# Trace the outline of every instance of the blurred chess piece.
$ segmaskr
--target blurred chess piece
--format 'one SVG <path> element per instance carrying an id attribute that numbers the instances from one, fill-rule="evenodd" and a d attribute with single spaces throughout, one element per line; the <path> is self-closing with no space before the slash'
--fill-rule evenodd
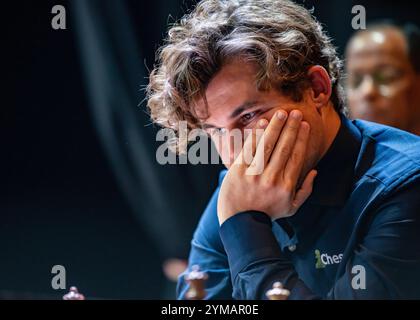
<path id="1" fill-rule="evenodd" d="M 206 280 L 208 279 L 208 275 L 205 273 L 200 271 L 199 267 L 198 265 L 194 265 L 193 267 L 192 265 L 192 271 L 185 276 L 185 280 L 189 283 L 189 289 L 186 293 L 185 298 L 189 300 L 202 300 L 204 299 L 206 295 L 205 286 Z"/>
<path id="2" fill-rule="evenodd" d="M 85 300 L 85 298 L 83 294 L 79 293 L 77 288 L 73 286 L 70 288 L 70 292 L 63 296 L 63 300 Z"/>
<path id="3" fill-rule="evenodd" d="M 290 291 L 284 288 L 281 282 L 275 282 L 273 285 L 272 289 L 268 290 L 266 294 L 266 295 L 269 300 L 284 300 L 288 299 L 289 295 L 290 295 Z"/>

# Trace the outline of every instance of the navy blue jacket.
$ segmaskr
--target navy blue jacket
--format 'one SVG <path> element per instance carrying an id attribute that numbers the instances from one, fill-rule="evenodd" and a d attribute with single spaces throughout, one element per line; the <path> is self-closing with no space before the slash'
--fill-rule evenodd
<path id="1" fill-rule="evenodd" d="M 239 213 L 227 220 L 219 227 L 216 208 L 219 188 L 215 192 L 203 214 L 192 240 L 188 269 L 180 276 L 177 288 L 177 299 L 183 299 L 188 286 L 184 277 L 196 263 L 210 276 L 206 284 L 207 299 L 266 299 L 265 294 L 275 281 L 281 281 L 291 292 L 289 299 L 385 299 L 420 298 L 420 137 L 390 127 L 359 120 L 351 121 L 342 116 L 340 129 L 332 145 L 317 166 L 318 173 L 312 194 L 294 216 L 273 221 L 264 213 L 251 211 Z M 219 177 L 221 182 L 226 171 Z"/>

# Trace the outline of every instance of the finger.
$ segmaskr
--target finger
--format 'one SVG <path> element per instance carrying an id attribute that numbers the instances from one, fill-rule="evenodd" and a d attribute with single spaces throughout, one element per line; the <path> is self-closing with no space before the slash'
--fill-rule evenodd
<path id="1" fill-rule="evenodd" d="M 317 174 L 317 170 L 311 170 L 307 175 L 304 180 L 300 189 L 298 190 L 292 203 L 292 212 L 295 213 L 306 200 L 310 195 L 312 193 L 314 180 Z"/>
<path id="2" fill-rule="evenodd" d="M 257 146 L 254 159 L 251 164 L 251 167 L 260 167 L 264 168 L 266 165 L 278 140 L 287 118 L 287 113 L 279 109 L 272 118 L 265 131 Z"/>
<path id="3" fill-rule="evenodd" d="M 266 169 L 268 174 L 276 174 L 283 171 L 288 160 L 294 148 L 295 143 L 299 130 L 301 121 L 303 116 L 300 110 L 293 110 L 289 115 L 287 122 L 279 139 L 272 153 Z"/>
<path id="4" fill-rule="evenodd" d="M 309 138 L 310 127 L 308 123 L 302 120 L 300 127 L 293 150 L 287 162 L 284 173 L 284 179 L 290 183 L 294 186 L 296 185 L 301 174 L 301 172 L 305 158 L 308 140 Z"/>
<path id="5" fill-rule="evenodd" d="M 268 124 L 268 121 L 265 119 L 260 119 L 257 124 L 256 128 L 253 128 L 246 138 L 242 149 L 237 159 L 238 160 L 236 164 L 239 164 L 247 166 L 252 162 L 258 143 L 260 141 L 264 131 Z"/>

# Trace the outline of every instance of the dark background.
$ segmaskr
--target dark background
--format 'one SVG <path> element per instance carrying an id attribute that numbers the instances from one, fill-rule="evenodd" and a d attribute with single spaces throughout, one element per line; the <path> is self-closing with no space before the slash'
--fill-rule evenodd
<path id="1" fill-rule="evenodd" d="M 147 68 L 152 69 L 155 51 L 165 33 L 167 23 L 181 16 L 195 1 L 167 0 L 150 1 L 116 0 L 28 1 L 2 2 L 2 50 L 5 55 L 2 75 L 0 188 L 0 298 L 60 298 L 67 291 L 51 289 L 52 265 L 64 265 L 67 272 L 67 286 L 76 285 L 86 296 L 94 298 L 174 298 L 173 286 L 166 281 L 162 272 L 162 262 L 169 257 L 187 258 L 192 233 L 207 200 L 217 184 L 217 174 L 222 166 L 191 165 L 159 166 L 154 159 L 157 145 L 154 139 L 157 128 L 150 124 L 144 105 L 142 88 L 147 82 Z M 351 1 L 323 0 L 303 2 L 325 25 L 341 53 L 351 33 L 352 5 L 365 5 L 368 21 L 386 17 L 419 22 L 419 6 L 413 1 Z M 58 3 L 67 9 L 67 30 L 52 30 L 51 25 L 51 8 Z M 91 28 L 96 28 L 96 33 L 90 34 Z"/>

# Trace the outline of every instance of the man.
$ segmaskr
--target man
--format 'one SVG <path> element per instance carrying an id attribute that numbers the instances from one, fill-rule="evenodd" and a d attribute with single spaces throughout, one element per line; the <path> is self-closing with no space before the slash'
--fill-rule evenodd
<path id="1" fill-rule="evenodd" d="M 194 234 L 187 273 L 197 264 L 209 277 L 206 285 L 207 299 L 265 299 L 267 290 L 278 280 L 291 292 L 289 299 L 420 298 L 420 209 L 420 142 L 418 137 L 396 129 L 364 121 L 349 121 L 343 115 L 342 93 L 339 85 L 341 64 L 332 45 L 319 24 L 306 9 L 289 1 L 252 0 L 246 1 L 204 0 L 193 11 L 169 30 L 169 38 L 160 52 L 158 64 L 150 76 L 148 105 L 154 122 L 176 130 L 178 121 L 187 121 L 190 128 L 204 128 L 211 137 L 228 171 L 221 174 L 220 184 L 204 213 Z M 242 151 L 235 153 L 229 132 L 235 129 L 247 134 Z M 177 294 L 179 299 L 184 299 L 189 286 L 182 275 L 179 279 Z M 262 165 L 263 170 L 256 175 L 253 169 Z"/>
<path id="2" fill-rule="evenodd" d="M 402 26 L 390 23 L 378 23 L 356 33 L 349 42 L 346 52 L 346 66 L 348 74 L 347 89 L 350 112 L 352 118 L 358 118 L 376 122 L 395 127 L 420 135 L 420 31 L 416 26 L 409 24 Z"/>

